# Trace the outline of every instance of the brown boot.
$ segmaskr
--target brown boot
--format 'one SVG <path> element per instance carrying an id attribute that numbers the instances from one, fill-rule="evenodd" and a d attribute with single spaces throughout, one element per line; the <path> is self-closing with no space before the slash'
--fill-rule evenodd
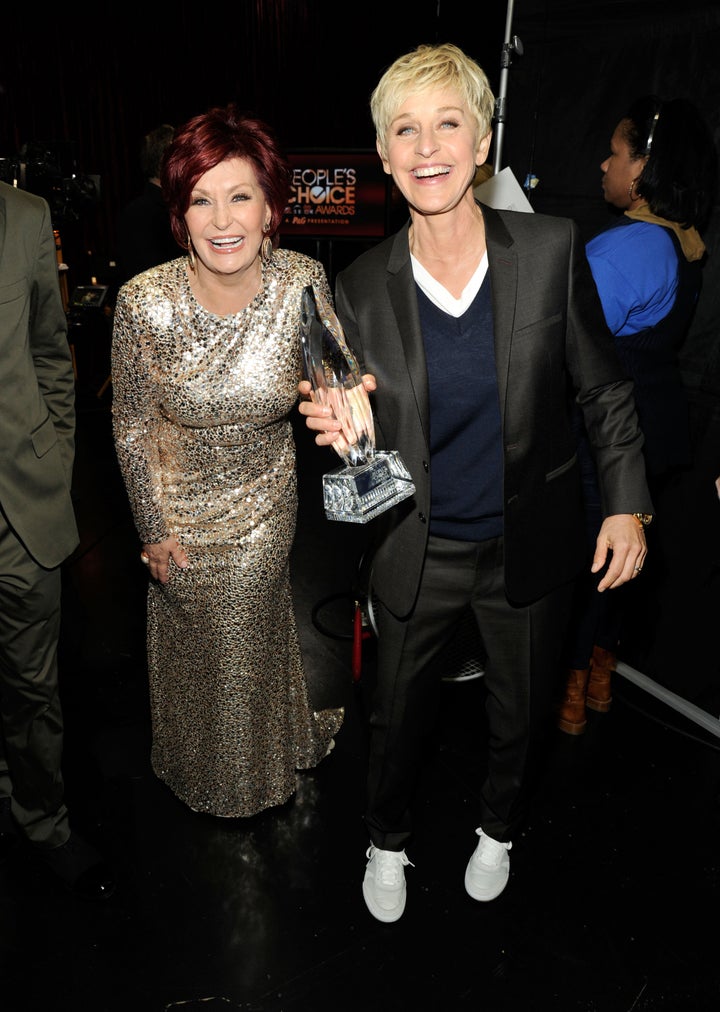
<path id="1" fill-rule="evenodd" d="M 562 731 L 572 735 L 578 735 L 583 733 L 587 724 L 585 706 L 586 688 L 590 669 L 570 669 L 568 677 L 564 699 L 558 710 L 557 725 Z"/>
<path id="2" fill-rule="evenodd" d="M 612 701 L 611 688 L 611 679 L 616 667 L 617 659 L 615 653 L 594 645 L 590 666 L 590 673 L 587 688 L 586 703 L 588 708 L 600 712 L 608 712 Z"/>

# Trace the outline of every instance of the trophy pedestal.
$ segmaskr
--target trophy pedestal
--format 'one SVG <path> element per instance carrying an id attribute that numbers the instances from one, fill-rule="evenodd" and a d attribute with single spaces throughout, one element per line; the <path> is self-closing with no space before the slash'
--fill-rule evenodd
<path id="1" fill-rule="evenodd" d="M 374 456 L 367 464 L 339 467 L 323 475 L 323 493 L 325 513 L 328 519 L 363 524 L 414 493 L 415 488 L 410 475 L 396 451 L 376 451 Z"/>

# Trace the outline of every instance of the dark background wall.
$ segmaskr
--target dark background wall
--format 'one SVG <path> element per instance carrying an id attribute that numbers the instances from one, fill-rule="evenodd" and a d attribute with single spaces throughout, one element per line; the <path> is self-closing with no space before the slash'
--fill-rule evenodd
<path id="1" fill-rule="evenodd" d="M 453 41 L 480 61 L 497 93 L 508 13 L 525 49 L 509 66 L 503 156 L 521 183 L 529 171 L 540 179 L 531 199 L 536 209 L 574 216 L 589 233 L 606 214 L 599 190 L 599 161 L 605 156 L 610 133 L 627 100 L 650 89 L 665 95 L 687 94 L 696 99 L 718 130 L 720 119 L 720 3 L 703 0 L 605 0 L 515 0 L 487 0 L 469 6 L 465 0 L 416 0 L 410 5 L 389 0 L 369 0 L 351 5 L 329 0 L 239 0 L 231 6 L 180 2 L 112 9 L 108 24 L 96 5 L 76 3 L 43 17 L 33 4 L 15 4 L 4 15 L 0 52 L 0 168 L 4 178 L 19 153 L 48 169 L 30 172 L 27 189 L 55 187 L 53 160 L 63 178 L 78 177 L 58 199 L 58 221 L 72 281 L 81 282 L 114 257 L 117 210 L 141 187 L 137 152 L 144 133 L 161 122 L 179 123 L 213 105 L 235 100 L 274 123 L 286 147 L 373 148 L 374 138 L 368 110 L 369 93 L 392 58 L 422 42 Z"/>
<path id="2" fill-rule="evenodd" d="M 423 41 L 459 41 L 498 77 L 506 12 L 504 2 L 485 3 L 486 13 L 468 16 L 461 0 L 418 0 L 411 5 L 375 0 L 352 4 L 322 0 L 237 0 L 231 5 L 180 2 L 148 4 L 139 14 L 115 6 L 111 24 L 100 23 L 97 5 L 72 4 L 45 20 L 32 4 L 16 4 L 5 14 L 0 43 L 0 156 L 12 156 L 28 144 L 63 153 L 64 166 L 100 178 L 100 202 L 84 210 L 80 220 L 61 223 L 65 260 L 79 274 L 88 249 L 101 261 L 114 255 L 116 210 L 141 187 L 137 154 L 143 134 L 161 122 L 178 124 L 211 106 L 234 100 L 274 124 L 285 147 L 374 148 L 374 138 L 368 108 L 369 95 L 383 69 L 399 54 Z"/>

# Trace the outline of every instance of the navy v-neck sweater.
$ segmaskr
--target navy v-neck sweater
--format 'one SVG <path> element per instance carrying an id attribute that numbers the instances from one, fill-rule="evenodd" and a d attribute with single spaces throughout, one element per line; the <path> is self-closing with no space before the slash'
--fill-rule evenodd
<path id="1" fill-rule="evenodd" d="M 417 286 L 419 313 L 426 355 L 429 387 L 432 496 L 431 503 L 430 533 L 454 540 L 480 541 L 500 535 L 503 528 L 502 505 L 502 437 L 494 349 L 493 324 L 489 275 L 486 276 L 478 293 L 462 317 L 455 318 L 436 306 Z"/>

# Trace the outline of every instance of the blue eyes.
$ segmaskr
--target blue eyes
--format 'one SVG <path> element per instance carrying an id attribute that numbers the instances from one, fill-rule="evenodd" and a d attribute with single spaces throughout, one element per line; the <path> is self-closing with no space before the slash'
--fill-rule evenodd
<path id="1" fill-rule="evenodd" d="M 444 120 L 439 123 L 436 129 L 440 130 L 455 129 L 461 125 L 455 120 Z M 404 136 L 413 134 L 418 132 L 416 126 L 409 125 L 398 129 L 397 134 L 399 136 Z"/>

